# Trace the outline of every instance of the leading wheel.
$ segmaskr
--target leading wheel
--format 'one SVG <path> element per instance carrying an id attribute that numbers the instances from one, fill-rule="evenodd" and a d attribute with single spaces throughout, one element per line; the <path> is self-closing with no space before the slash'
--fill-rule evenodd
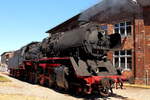
<path id="1" fill-rule="evenodd" d="M 106 97 L 110 95 L 109 89 L 101 89 L 100 91 L 100 95 L 101 95 Z"/>

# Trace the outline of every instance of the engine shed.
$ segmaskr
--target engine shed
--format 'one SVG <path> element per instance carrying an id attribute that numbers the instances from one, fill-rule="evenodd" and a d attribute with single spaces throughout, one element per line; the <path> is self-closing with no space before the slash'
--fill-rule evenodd
<path id="1" fill-rule="evenodd" d="M 134 77 L 133 82 L 137 84 L 143 84 L 150 85 L 150 33 L 150 1 L 146 0 L 103 0 L 103 1 L 80 13 L 59 25 L 45 32 L 51 35 L 57 35 L 64 32 L 81 26 L 85 24 L 86 23 L 92 22 L 97 23 L 99 24 L 99 28 L 108 34 L 118 33 L 121 34 L 122 40 L 122 47 L 118 50 L 110 51 L 107 56 L 112 62 L 115 67 L 119 68 L 123 71 L 128 71 L 132 73 L 130 75 Z"/>

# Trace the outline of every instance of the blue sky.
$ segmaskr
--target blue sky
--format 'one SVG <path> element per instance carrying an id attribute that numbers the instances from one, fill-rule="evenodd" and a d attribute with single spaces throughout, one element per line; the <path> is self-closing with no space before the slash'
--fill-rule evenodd
<path id="1" fill-rule="evenodd" d="M 101 0 L 0 0 L 0 54 L 6 51 L 9 51 L 18 49 L 23 46 L 33 41 L 40 41 L 44 38 L 48 36 L 45 32 L 50 29 L 59 24 L 63 22 L 69 18 L 85 10 L 100 1 Z"/>

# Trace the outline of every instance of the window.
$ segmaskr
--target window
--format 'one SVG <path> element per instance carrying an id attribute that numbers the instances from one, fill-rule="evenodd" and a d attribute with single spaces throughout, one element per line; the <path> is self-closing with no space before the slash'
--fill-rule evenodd
<path id="1" fill-rule="evenodd" d="M 113 65 L 117 67 L 120 67 L 124 69 L 132 69 L 132 50 L 121 50 L 119 51 L 115 51 L 113 57 Z"/>
<path id="2" fill-rule="evenodd" d="M 132 26 L 130 21 L 126 22 L 122 22 L 118 24 L 115 24 L 114 27 L 114 32 L 117 33 L 121 34 L 121 36 L 126 36 L 131 35 L 132 31 Z"/>

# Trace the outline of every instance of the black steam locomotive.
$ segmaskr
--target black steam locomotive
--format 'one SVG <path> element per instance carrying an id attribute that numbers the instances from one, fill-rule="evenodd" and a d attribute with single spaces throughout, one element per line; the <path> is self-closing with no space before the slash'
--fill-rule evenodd
<path id="1" fill-rule="evenodd" d="M 110 87 L 112 78 L 117 78 L 117 74 L 116 69 L 112 66 L 111 62 L 107 58 L 107 52 L 115 49 L 119 48 L 121 44 L 121 39 L 120 35 L 116 33 L 110 35 L 106 34 L 100 30 L 98 25 L 89 23 L 88 24 L 81 26 L 78 28 L 65 32 L 59 34 L 45 39 L 41 42 L 33 42 L 23 47 L 19 50 L 15 51 L 14 55 L 9 61 L 10 75 L 19 79 L 52 87 L 58 87 L 67 90 L 75 91 L 77 93 L 83 93 L 90 94 L 94 92 L 98 92 L 102 95 L 108 95 L 109 93 L 107 87 Z M 106 81 L 108 84 L 104 86 L 102 81 Z"/>

